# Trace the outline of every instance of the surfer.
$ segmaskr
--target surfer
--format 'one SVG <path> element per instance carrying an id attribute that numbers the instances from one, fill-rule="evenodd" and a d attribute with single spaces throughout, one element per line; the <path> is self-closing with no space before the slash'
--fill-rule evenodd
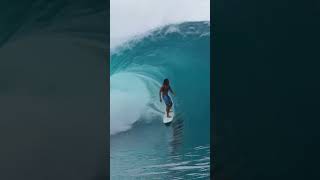
<path id="1" fill-rule="evenodd" d="M 171 116 L 169 116 L 170 109 L 172 108 L 172 101 L 169 95 L 168 96 L 169 90 L 174 96 L 175 94 L 172 90 L 169 84 L 169 80 L 168 79 L 164 79 L 162 87 L 160 89 L 159 94 L 160 98 L 160 102 L 162 102 L 162 97 L 164 101 L 166 105 L 167 118 L 171 118 Z M 161 95 L 162 92 L 162 96 Z"/>

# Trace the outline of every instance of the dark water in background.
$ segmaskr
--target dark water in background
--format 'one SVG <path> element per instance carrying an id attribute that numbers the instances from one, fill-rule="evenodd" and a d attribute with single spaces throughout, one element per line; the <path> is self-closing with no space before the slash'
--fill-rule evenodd
<path id="1" fill-rule="evenodd" d="M 110 111 L 111 115 L 110 130 L 111 135 L 110 152 L 111 179 L 209 179 L 210 170 L 210 27 L 209 22 L 188 22 L 179 24 L 174 24 L 159 28 L 134 39 L 111 51 L 110 84 Z M 159 102 L 159 88 L 164 78 L 169 78 L 171 86 L 177 95 L 174 99 L 175 116 L 174 120 L 170 126 L 166 126 L 162 123 L 162 119 L 165 106 Z"/>
<path id="2" fill-rule="evenodd" d="M 106 120 L 108 116 L 109 102 L 108 96 L 109 92 L 106 65 L 106 57 L 108 53 L 108 43 L 109 32 L 107 11 L 108 3 L 103 0 L 94 1 L 85 0 L 75 1 L 57 0 L 9 1 L 5 0 L 0 2 L 0 139 L 1 143 L 0 158 L 0 179 L 12 180 L 17 179 L 69 179 L 106 179 L 108 171 L 106 160 L 108 151 L 106 144 L 108 124 Z"/>
<path id="3" fill-rule="evenodd" d="M 215 109 L 214 117 L 215 167 L 215 178 L 226 180 L 243 179 L 247 180 L 294 179 L 320 179 L 319 168 L 320 154 L 319 131 L 320 87 L 319 80 L 320 74 L 319 49 L 320 31 L 319 10 L 320 6 L 319 1 L 302 1 L 280 0 L 254 1 L 250 0 L 238 1 L 228 1 L 215 0 L 212 4 L 211 12 L 214 25 L 213 29 L 215 36 L 212 41 L 213 47 L 213 70 L 214 101 Z"/>

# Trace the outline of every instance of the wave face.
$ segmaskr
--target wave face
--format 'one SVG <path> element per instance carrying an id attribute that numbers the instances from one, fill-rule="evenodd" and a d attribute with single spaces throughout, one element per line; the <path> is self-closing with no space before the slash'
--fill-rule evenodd
<path id="1" fill-rule="evenodd" d="M 182 113 L 190 119 L 194 119 L 193 127 L 209 127 L 210 71 L 210 28 L 209 22 L 184 22 L 186 23 L 168 25 L 154 30 L 143 35 L 135 38 L 111 50 L 110 82 L 111 84 L 111 108 L 111 126 L 110 131 L 111 135 L 128 130 L 138 121 L 144 119 L 149 121 L 163 115 L 164 107 L 159 101 L 159 88 L 164 78 L 169 78 L 172 87 L 178 96 L 174 99 L 176 111 Z"/>

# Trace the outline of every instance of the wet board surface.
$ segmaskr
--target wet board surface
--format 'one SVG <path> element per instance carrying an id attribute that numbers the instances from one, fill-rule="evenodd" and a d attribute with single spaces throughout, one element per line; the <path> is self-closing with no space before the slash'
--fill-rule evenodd
<path id="1" fill-rule="evenodd" d="M 174 116 L 174 112 L 173 107 L 171 110 L 173 111 L 169 113 L 169 116 L 171 116 L 169 119 L 167 116 L 166 111 L 164 111 L 163 119 L 163 123 L 167 124 L 168 123 L 172 122 Z"/>

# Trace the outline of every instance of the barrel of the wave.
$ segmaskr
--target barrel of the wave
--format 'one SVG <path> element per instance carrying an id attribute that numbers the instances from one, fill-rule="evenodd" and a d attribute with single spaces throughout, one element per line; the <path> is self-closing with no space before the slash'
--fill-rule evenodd
<path id="1" fill-rule="evenodd" d="M 179 95 L 179 104 L 174 100 L 173 112 L 174 120 L 178 113 L 183 115 L 185 135 L 193 139 L 193 132 L 197 131 L 200 140 L 193 142 L 205 142 L 209 143 L 210 121 L 210 28 L 208 22 L 189 22 L 185 23 L 169 25 L 155 30 L 143 36 L 139 39 L 135 39 L 113 49 L 111 53 L 111 77 L 116 74 L 125 73 L 131 73 L 132 76 L 140 78 L 145 88 L 143 91 L 138 92 L 139 96 L 146 93 L 150 98 L 147 103 L 147 110 L 151 106 L 159 110 L 162 122 L 164 118 L 164 104 L 160 104 L 157 96 L 159 86 L 154 85 L 157 83 L 160 85 L 165 77 L 172 80 L 172 86 Z M 133 89 L 132 81 L 129 77 L 122 80 L 127 91 L 132 94 Z M 117 101 L 120 108 L 125 107 L 131 104 L 126 101 Z M 137 101 L 130 106 L 136 106 L 142 104 Z"/>

